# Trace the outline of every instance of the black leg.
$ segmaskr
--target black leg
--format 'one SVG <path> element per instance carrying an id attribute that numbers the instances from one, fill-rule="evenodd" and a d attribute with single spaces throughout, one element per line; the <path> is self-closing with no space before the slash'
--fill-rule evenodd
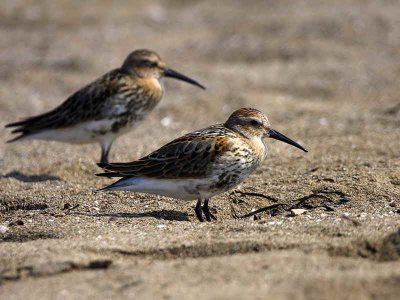
<path id="1" fill-rule="evenodd" d="M 103 163 L 108 163 L 108 157 L 111 147 L 112 143 L 106 145 L 102 144 L 101 145 L 101 157 L 100 162 Z"/>
<path id="2" fill-rule="evenodd" d="M 216 220 L 216 217 L 210 212 L 209 207 L 209 199 L 205 199 L 203 209 L 203 211 L 206 217 L 206 220 L 210 222 L 210 221 L 215 220 Z"/>
<path id="3" fill-rule="evenodd" d="M 204 219 L 202 215 L 202 200 L 200 199 L 199 198 L 195 208 L 195 213 L 197 217 L 200 222 L 204 222 Z"/>

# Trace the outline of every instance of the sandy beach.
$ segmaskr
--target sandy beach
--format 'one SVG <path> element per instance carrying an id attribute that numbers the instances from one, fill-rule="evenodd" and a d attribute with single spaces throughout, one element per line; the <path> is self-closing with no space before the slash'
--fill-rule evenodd
<path id="1" fill-rule="evenodd" d="M 400 288 L 400 6 L 399 1 L 268 1 L 133 1 L 129 3 L 112 1 L 21 1 L 3 0 L 0 4 L 0 167 L 0 299 L 398 299 Z M 266 113 L 273 128 L 302 143 L 310 151 L 306 153 L 277 141 L 268 139 L 269 157 L 255 173 L 231 193 L 220 194 L 209 202 L 218 221 L 200 224 L 194 213 L 195 202 L 128 192 L 94 193 L 112 181 L 93 175 L 101 171 L 96 165 L 100 151 L 96 144 L 78 146 L 53 142 L 35 141 L 7 144 L 12 135 L 4 125 L 54 108 L 76 90 L 112 69 L 120 66 L 128 53 L 137 48 L 154 49 L 173 68 L 196 79 L 207 87 L 205 91 L 175 80 L 165 79 L 165 95 L 162 101 L 140 126 L 117 140 L 111 151 L 110 161 L 125 162 L 139 158 L 187 132 L 225 121 L 233 110 L 243 107 L 254 107 Z"/>

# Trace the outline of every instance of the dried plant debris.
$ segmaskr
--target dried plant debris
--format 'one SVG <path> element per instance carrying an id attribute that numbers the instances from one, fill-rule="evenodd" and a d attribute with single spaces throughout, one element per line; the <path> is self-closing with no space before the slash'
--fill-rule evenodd
<path id="1" fill-rule="evenodd" d="M 231 198 L 233 195 L 236 199 L 239 196 L 250 196 L 264 198 L 273 202 L 279 202 L 279 199 L 276 198 L 271 196 L 256 192 L 248 192 L 238 191 L 234 191 L 230 194 Z"/>
<path id="2" fill-rule="evenodd" d="M 239 216 L 234 207 L 233 203 L 231 203 L 231 213 L 234 218 L 239 219 L 248 218 L 263 212 L 268 212 L 270 216 L 274 216 L 288 212 L 290 212 L 293 216 L 292 210 L 299 209 L 305 210 L 301 214 L 308 210 L 319 208 L 323 208 L 327 211 L 334 211 L 337 206 L 347 203 L 350 199 L 349 195 L 339 190 L 335 190 L 328 187 L 325 187 L 312 191 L 312 193 L 295 200 L 290 200 L 287 202 L 280 201 L 273 197 L 256 193 L 248 193 L 247 195 L 266 198 L 278 203 L 274 204 L 254 210 L 249 213 Z M 246 195 L 246 193 L 241 192 L 241 195 Z"/>

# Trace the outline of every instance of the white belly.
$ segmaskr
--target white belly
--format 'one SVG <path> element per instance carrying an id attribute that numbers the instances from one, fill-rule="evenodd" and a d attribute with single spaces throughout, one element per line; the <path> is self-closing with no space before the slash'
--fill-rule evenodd
<path id="1" fill-rule="evenodd" d="M 204 179 L 155 179 L 139 177 L 134 177 L 128 179 L 122 180 L 111 187 L 104 189 L 107 190 L 117 190 L 130 191 L 153 194 L 185 200 L 194 200 L 200 198 L 209 198 L 218 193 L 207 191 L 207 187 L 210 185 L 208 180 Z"/>
<path id="2" fill-rule="evenodd" d="M 40 132 L 28 135 L 25 139 L 33 139 L 52 140 L 71 143 L 91 143 L 103 140 L 107 135 L 113 135 L 113 136 L 121 134 L 123 132 L 113 133 L 111 130 L 114 120 L 100 120 L 98 121 L 92 121 L 81 123 L 77 125 L 65 128 L 53 129 L 44 130 Z"/>

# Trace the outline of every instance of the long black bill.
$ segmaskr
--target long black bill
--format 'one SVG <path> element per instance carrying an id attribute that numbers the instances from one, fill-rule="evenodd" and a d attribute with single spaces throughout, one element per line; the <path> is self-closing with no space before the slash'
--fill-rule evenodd
<path id="1" fill-rule="evenodd" d="M 196 81 L 178 72 L 168 68 L 167 67 L 164 71 L 164 75 L 167 77 L 169 77 L 184 81 L 190 83 L 199 87 L 203 89 L 207 89 L 205 87 Z"/>
<path id="2" fill-rule="evenodd" d="M 309 152 L 299 144 L 282 134 L 275 130 L 271 129 L 269 129 L 269 137 L 275 139 L 279 140 L 286 143 L 298 148 L 304 151 L 305 152 Z"/>

